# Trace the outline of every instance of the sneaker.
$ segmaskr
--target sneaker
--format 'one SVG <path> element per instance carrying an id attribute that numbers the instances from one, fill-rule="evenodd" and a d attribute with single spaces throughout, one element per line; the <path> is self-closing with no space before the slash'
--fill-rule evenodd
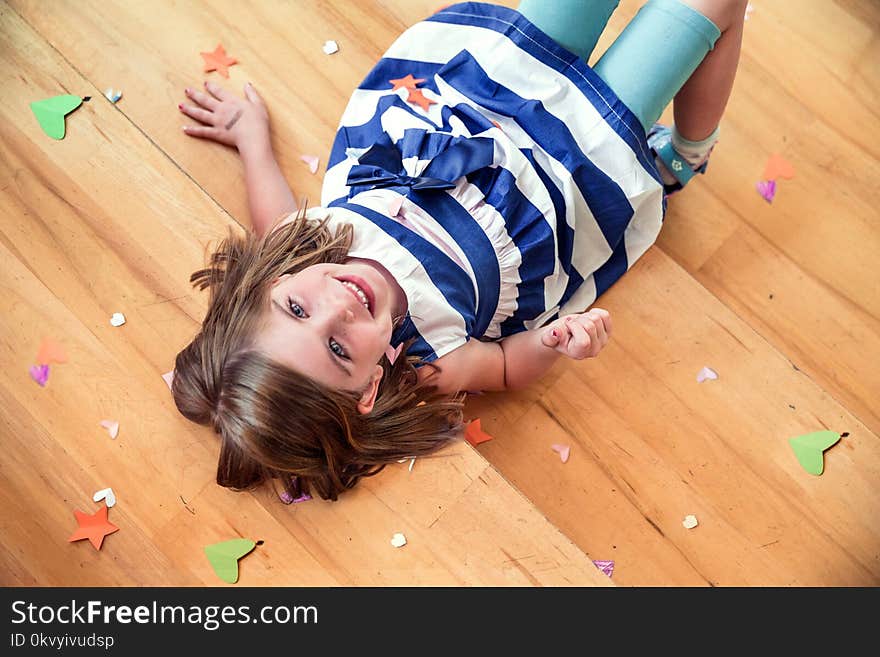
<path id="1" fill-rule="evenodd" d="M 647 142 L 658 164 L 658 168 L 661 163 L 669 175 L 675 180 L 671 183 L 664 181 L 664 192 L 666 197 L 679 191 L 697 174 L 702 174 L 706 171 L 711 148 L 704 161 L 695 169 L 685 158 L 674 149 L 671 139 L 671 129 L 659 123 L 655 123 L 647 135 Z"/>

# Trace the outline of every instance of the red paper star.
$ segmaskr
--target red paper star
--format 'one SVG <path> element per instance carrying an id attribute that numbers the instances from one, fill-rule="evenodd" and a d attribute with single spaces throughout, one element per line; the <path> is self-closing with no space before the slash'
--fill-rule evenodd
<path id="1" fill-rule="evenodd" d="M 467 426 L 465 433 L 465 438 L 471 445 L 475 447 L 479 444 L 487 441 L 492 440 L 492 436 L 484 432 L 481 428 L 481 420 L 478 418 L 471 421 Z"/>
<path id="2" fill-rule="evenodd" d="M 424 96 L 421 90 L 417 89 L 410 89 L 407 98 L 407 102 L 421 106 L 423 110 L 427 111 L 432 104 L 437 104 L 436 102 Z"/>
<path id="3" fill-rule="evenodd" d="M 74 511 L 75 516 L 79 527 L 70 537 L 67 541 L 72 542 L 88 538 L 96 550 L 100 550 L 104 536 L 116 532 L 119 528 L 108 521 L 108 507 L 104 506 L 93 515 L 90 515 L 77 510 Z"/>
<path id="4" fill-rule="evenodd" d="M 412 89 L 416 89 L 417 84 L 424 82 L 426 79 L 415 79 L 410 73 L 404 78 L 388 80 L 393 86 L 392 92 L 401 88 Z"/>
<path id="5" fill-rule="evenodd" d="M 223 76 L 229 79 L 228 67 L 237 63 L 236 59 L 227 56 L 225 49 L 221 44 L 219 44 L 213 52 L 199 52 L 205 61 L 204 72 L 218 71 Z"/>

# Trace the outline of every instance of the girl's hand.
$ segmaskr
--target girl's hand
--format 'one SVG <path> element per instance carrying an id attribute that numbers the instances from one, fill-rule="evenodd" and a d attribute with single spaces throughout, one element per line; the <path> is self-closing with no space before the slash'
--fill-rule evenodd
<path id="1" fill-rule="evenodd" d="M 597 356 L 607 342 L 611 334 L 612 326 L 610 315 L 605 309 L 594 308 L 584 313 L 564 316 L 558 319 L 542 329 L 541 341 L 544 346 L 551 348 L 573 359 L 578 360 Z"/>
<path id="2" fill-rule="evenodd" d="M 199 122 L 200 125 L 182 127 L 186 135 L 208 139 L 227 145 L 236 147 L 241 152 L 243 148 L 262 147 L 270 147 L 269 124 L 268 112 L 264 103 L 251 84 L 247 83 L 244 87 L 245 98 L 239 98 L 213 82 L 205 81 L 205 93 L 188 87 L 185 91 L 187 97 L 193 101 L 194 105 L 179 104 L 179 108 L 182 113 Z"/>

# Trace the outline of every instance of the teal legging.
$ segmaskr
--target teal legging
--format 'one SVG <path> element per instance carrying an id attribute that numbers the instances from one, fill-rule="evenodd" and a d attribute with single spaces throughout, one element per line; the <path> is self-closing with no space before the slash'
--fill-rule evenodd
<path id="1" fill-rule="evenodd" d="M 721 33 L 713 22 L 694 9 L 676 0 L 648 0 L 595 65 L 593 69 L 638 118 L 647 132 L 713 46 Z M 587 61 L 619 0 L 521 0 L 518 11 L 558 43 Z"/>

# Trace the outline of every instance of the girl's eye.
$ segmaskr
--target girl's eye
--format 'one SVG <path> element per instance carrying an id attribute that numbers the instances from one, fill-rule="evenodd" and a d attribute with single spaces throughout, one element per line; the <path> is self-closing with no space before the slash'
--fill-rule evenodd
<path id="1" fill-rule="evenodd" d="M 289 307 L 293 315 L 299 318 L 305 317 L 305 311 L 300 305 L 293 301 L 289 299 Z"/>
<path id="2" fill-rule="evenodd" d="M 347 359 L 346 353 L 342 345 L 335 340 L 331 338 L 329 341 L 330 348 L 333 353 L 342 358 Z M 338 350 L 333 347 L 338 347 Z"/>

